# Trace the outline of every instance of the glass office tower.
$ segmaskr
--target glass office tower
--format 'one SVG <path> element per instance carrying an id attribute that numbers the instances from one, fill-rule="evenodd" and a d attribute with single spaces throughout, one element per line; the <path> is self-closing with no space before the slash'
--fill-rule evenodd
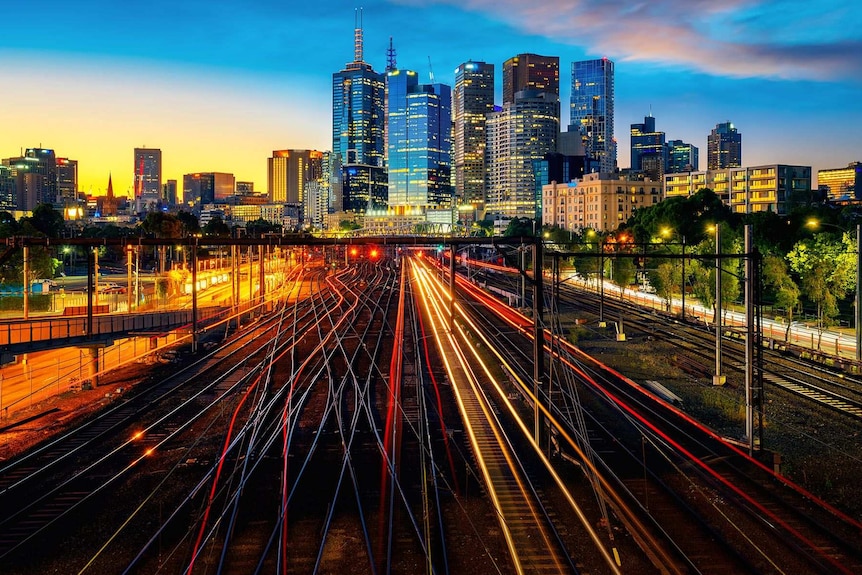
<path id="1" fill-rule="evenodd" d="M 646 116 L 643 123 L 630 125 L 631 156 L 631 169 L 648 175 L 650 179 L 660 181 L 664 175 L 667 164 L 667 151 L 664 132 L 657 131 L 655 125 L 655 118 L 651 116 Z"/>
<path id="2" fill-rule="evenodd" d="M 494 111 L 494 64 L 469 61 L 460 65 L 455 71 L 455 84 L 452 105 L 452 111 L 454 126 L 453 159 L 455 174 L 455 192 L 456 200 L 459 204 L 472 205 L 475 210 L 481 211 L 486 187 L 485 160 L 486 132 L 486 115 Z"/>
<path id="3" fill-rule="evenodd" d="M 355 42 L 354 61 L 346 64 L 345 69 L 333 74 L 333 114 L 332 151 L 341 167 L 339 174 L 333 174 L 333 182 L 340 182 L 342 205 L 335 209 L 357 213 L 363 213 L 368 209 L 380 208 L 386 206 L 386 175 L 384 165 L 384 75 L 376 72 L 363 59 L 361 27 L 357 26 L 354 36 Z"/>
<path id="4" fill-rule="evenodd" d="M 442 84 L 420 85 L 415 71 L 394 69 L 388 73 L 388 204 L 394 208 L 429 208 L 452 207 L 451 169 L 451 88 Z"/>
<path id="5" fill-rule="evenodd" d="M 588 157 L 598 160 L 601 172 L 612 173 L 617 168 L 616 143 L 614 139 L 614 63 L 606 58 L 595 60 L 572 62 L 572 90 L 570 102 L 570 130 L 575 129 L 581 133 L 583 143 Z"/>
<path id="6" fill-rule="evenodd" d="M 739 167 L 742 165 L 741 158 L 741 133 L 729 122 L 717 124 L 708 136 L 707 143 L 707 169 L 718 169 L 734 167 Z"/>

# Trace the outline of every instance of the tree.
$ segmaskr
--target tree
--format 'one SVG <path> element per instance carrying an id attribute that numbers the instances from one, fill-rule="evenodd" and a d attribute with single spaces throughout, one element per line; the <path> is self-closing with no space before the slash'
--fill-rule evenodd
<path id="1" fill-rule="evenodd" d="M 789 334 L 794 312 L 799 305 L 800 295 L 800 290 L 789 274 L 786 260 L 775 255 L 769 254 L 764 256 L 762 269 L 764 286 L 771 292 L 776 307 L 783 310 L 787 325 L 785 332 L 785 341 L 789 339 Z"/>
<path id="2" fill-rule="evenodd" d="M 246 230 L 249 237 L 258 237 L 268 233 L 281 233 L 281 226 L 270 222 L 261 218 L 246 224 Z"/>
<path id="3" fill-rule="evenodd" d="M 339 224 L 338 229 L 342 231 L 351 231 L 356 230 L 361 228 L 361 225 L 353 221 L 345 219 L 340 221 Z"/>
<path id="4" fill-rule="evenodd" d="M 534 234 L 535 225 L 534 220 L 527 218 L 520 218 L 516 217 L 511 220 L 503 234 L 506 237 L 520 237 L 533 236 Z"/>
<path id="5" fill-rule="evenodd" d="M 225 224 L 221 217 L 215 216 L 207 222 L 207 224 L 203 226 L 202 231 L 204 236 L 229 237 L 231 234 L 231 230 L 229 226 Z"/>
<path id="6" fill-rule="evenodd" d="M 694 294 L 704 307 L 713 307 L 715 313 L 714 321 L 718 321 L 715 289 L 716 279 L 716 269 L 714 260 L 710 261 L 709 256 L 716 254 L 714 234 L 693 247 L 692 253 L 703 256 L 700 260 L 692 259 L 691 264 L 687 264 L 687 275 L 691 280 L 692 290 Z M 721 299 L 722 307 L 738 299 L 740 295 L 741 258 L 735 257 L 725 257 L 720 259 L 721 273 Z M 730 255 L 742 253 L 742 246 L 740 238 L 732 231 L 722 226 L 720 254 Z"/>
<path id="7" fill-rule="evenodd" d="M 653 271 L 649 272 L 649 277 L 650 285 L 656 290 L 656 294 L 666 302 L 666 307 L 667 311 L 671 311 L 671 307 L 672 299 L 677 287 L 681 285 L 681 266 L 678 266 L 668 261 L 661 261 Z"/>
<path id="8" fill-rule="evenodd" d="M 139 224 L 141 229 L 146 233 L 157 238 L 168 239 L 182 238 L 183 225 L 179 218 L 171 214 L 167 214 L 159 211 L 154 211 L 148 213 L 143 222 Z"/>
<path id="9" fill-rule="evenodd" d="M 813 238 L 802 240 L 796 244 L 788 255 L 791 269 L 800 276 L 800 285 L 805 296 L 816 305 L 819 332 L 818 343 L 819 348 L 822 331 L 832 325 L 838 314 L 838 301 L 846 295 L 854 286 L 856 249 L 855 243 L 848 232 L 838 242 L 828 234 L 818 232 Z"/>
<path id="10" fill-rule="evenodd" d="M 201 233 L 201 228 L 197 217 L 192 214 L 192 213 L 180 210 L 176 216 L 181 225 L 181 232 L 183 237 L 192 236 Z"/>
<path id="11" fill-rule="evenodd" d="M 65 228 L 65 224 L 62 213 L 56 211 L 51 204 L 42 203 L 38 205 L 33 209 L 32 216 L 28 217 L 22 218 L 22 222 L 29 222 L 36 231 L 41 235 L 53 238 L 62 237 Z"/>
<path id="12" fill-rule="evenodd" d="M 624 226 L 634 234 L 635 241 L 645 243 L 659 235 L 662 228 L 669 227 L 677 231 L 680 237 L 685 237 L 688 244 L 699 244 L 706 236 L 707 223 L 725 222 L 735 226 L 737 218 L 712 190 L 705 188 L 688 197 L 672 197 L 653 205 L 636 209 L 632 216 Z"/>

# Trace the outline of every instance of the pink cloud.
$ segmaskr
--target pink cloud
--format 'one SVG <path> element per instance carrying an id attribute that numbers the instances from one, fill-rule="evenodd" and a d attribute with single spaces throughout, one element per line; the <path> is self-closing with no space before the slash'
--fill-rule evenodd
<path id="1" fill-rule="evenodd" d="M 624 61 L 644 61 L 681 66 L 711 74 L 738 77 L 766 77 L 826 80 L 859 74 L 862 69 L 862 43 L 850 40 L 796 44 L 775 41 L 771 35 L 776 24 L 806 26 L 805 14 L 779 12 L 778 5 L 759 0 L 658 0 L 634 3 L 623 0 L 584 1 L 580 0 L 545 0 L 531 4 L 518 0 L 436 0 L 441 3 L 456 5 L 500 19 L 525 32 L 584 47 L 591 53 Z M 768 15 L 760 19 L 760 12 Z"/>

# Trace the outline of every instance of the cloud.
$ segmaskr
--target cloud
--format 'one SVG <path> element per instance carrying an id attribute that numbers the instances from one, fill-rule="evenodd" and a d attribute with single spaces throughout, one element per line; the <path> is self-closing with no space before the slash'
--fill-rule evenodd
<path id="1" fill-rule="evenodd" d="M 809 5 L 792 0 L 656 0 L 649 2 L 632 2 L 628 0 L 546 0 L 528 4 L 520 0 L 431 0 L 484 13 L 493 18 L 500 19 L 525 32 L 584 47 L 591 53 L 624 61 L 640 61 L 681 66 L 715 75 L 738 77 L 768 77 L 786 79 L 831 80 L 862 76 L 862 41 L 847 35 L 849 30 L 859 30 L 852 22 L 860 18 L 856 13 L 841 6 L 841 0 L 827 0 L 824 4 L 834 4 L 832 11 L 818 4 L 819 13 L 811 13 Z"/>

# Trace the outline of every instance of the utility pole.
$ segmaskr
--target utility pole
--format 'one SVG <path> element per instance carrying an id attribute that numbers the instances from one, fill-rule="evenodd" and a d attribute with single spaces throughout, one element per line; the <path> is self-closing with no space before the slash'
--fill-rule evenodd
<path id="1" fill-rule="evenodd" d="M 726 377 L 721 374 L 722 334 L 722 277 L 721 252 L 721 232 L 720 223 L 716 223 L 715 228 L 715 252 L 716 258 L 715 281 L 715 308 L 716 312 L 715 325 L 716 334 L 715 349 L 715 374 L 713 377 L 713 385 L 723 385 L 726 381 Z"/>
<path id="2" fill-rule="evenodd" d="M 745 397 L 746 419 L 746 436 L 748 440 L 749 455 L 754 456 L 754 398 L 753 394 L 754 374 L 754 302 L 755 296 L 754 281 L 755 277 L 754 270 L 752 232 L 752 227 L 749 223 L 744 228 L 745 276 L 744 282 L 745 286 L 745 305 L 746 327 L 745 354 Z"/>

